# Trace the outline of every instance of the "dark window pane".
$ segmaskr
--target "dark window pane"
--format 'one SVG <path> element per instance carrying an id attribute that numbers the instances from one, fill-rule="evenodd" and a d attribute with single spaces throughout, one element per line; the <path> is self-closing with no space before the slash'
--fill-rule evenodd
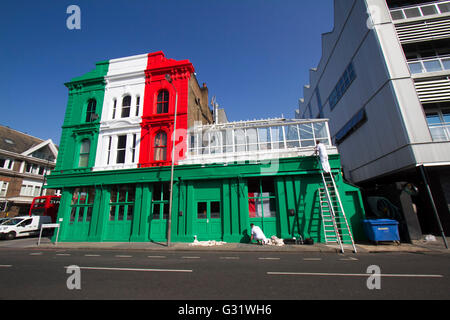
<path id="1" fill-rule="evenodd" d="M 82 222 L 83 220 L 84 212 L 85 208 L 84 207 L 80 207 L 79 209 L 78 218 L 78 222 Z"/>
<path id="2" fill-rule="evenodd" d="M 123 221 L 124 219 L 124 212 L 125 206 L 121 205 L 120 207 L 119 205 L 118 217 L 118 221 Z"/>
<path id="3" fill-rule="evenodd" d="M 93 121 L 92 117 L 95 113 L 96 105 L 96 100 L 94 99 L 90 99 L 88 103 L 86 115 L 86 122 L 90 122 Z"/>
<path id="4" fill-rule="evenodd" d="M 113 221 L 115 220 L 115 216 L 116 206 L 111 206 L 110 208 L 109 221 Z"/>
<path id="5" fill-rule="evenodd" d="M 163 206 L 163 219 L 168 219 L 169 215 L 169 204 L 167 203 L 166 202 Z"/>
<path id="6" fill-rule="evenodd" d="M 133 214 L 134 206 L 132 205 L 128 205 L 127 212 L 127 220 L 132 220 L 133 216 Z"/>
<path id="7" fill-rule="evenodd" d="M 157 183 L 153 185 L 153 189 L 152 198 L 153 200 L 157 201 L 161 200 L 162 186 L 162 184 Z"/>
<path id="8" fill-rule="evenodd" d="M 122 107 L 122 112 L 121 117 L 123 118 L 128 117 L 130 116 L 131 100 L 131 96 L 127 96 L 123 98 Z"/>
<path id="9" fill-rule="evenodd" d="M 126 197 L 128 189 L 126 185 L 122 185 L 121 187 L 120 185 L 119 194 L 119 198 L 118 202 L 126 202 Z"/>
<path id="10" fill-rule="evenodd" d="M 125 158 L 126 144 L 127 136 L 123 135 L 118 137 L 117 152 L 117 156 L 116 163 L 125 163 Z"/>
<path id="11" fill-rule="evenodd" d="M 159 203 L 155 203 L 154 205 L 153 203 L 153 219 L 156 220 L 160 219 L 160 211 L 161 205 Z"/>
<path id="12" fill-rule="evenodd" d="M 170 197 L 170 187 L 169 183 L 164 183 L 163 186 L 163 200 L 167 200 L 168 201 Z"/>
<path id="13" fill-rule="evenodd" d="M 210 214 L 212 219 L 219 219 L 221 217 L 220 202 L 212 202 L 210 203 L 211 209 L 211 214 Z"/>
<path id="14" fill-rule="evenodd" d="M 72 207 L 70 217 L 70 223 L 73 223 L 75 220 L 75 218 L 77 207 Z"/>
<path id="15" fill-rule="evenodd" d="M 135 187 L 134 185 L 130 185 L 129 187 L 128 185 L 128 193 L 127 202 L 134 202 L 135 200 Z"/>
<path id="16" fill-rule="evenodd" d="M 248 192 L 251 193 L 255 193 L 259 194 L 260 192 L 260 186 L 259 179 L 249 179 L 248 182 Z"/>
<path id="17" fill-rule="evenodd" d="M 436 7 L 434 5 L 430 5 L 428 6 L 422 6 L 421 8 L 422 12 L 426 17 L 426 15 L 430 15 L 437 14 L 438 13 Z"/>
<path id="18" fill-rule="evenodd" d="M 269 194 L 273 195 L 275 191 L 274 188 L 274 183 L 273 179 L 269 179 L 271 178 L 267 179 L 262 179 L 262 192 L 265 193 L 271 193 Z"/>
<path id="19" fill-rule="evenodd" d="M 169 94 L 167 90 L 162 90 L 164 91 L 160 91 L 157 98 L 157 113 L 160 114 L 164 113 L 168 113 L 169 98 Z"/>
<path id="20" fill-rule="evenodd" d="M 88 222 L 90 222 L 92 218 L 92 212 L 93 208 L 92 207 L 88 207 L 87 209 L 86 220 Z"/>
<path id="21" fill-rule="evenodd" d="M 205 202 L 199 202 L 197 205 L 198 219 L 206 219 L 207 217 L 207 203 Z"/>

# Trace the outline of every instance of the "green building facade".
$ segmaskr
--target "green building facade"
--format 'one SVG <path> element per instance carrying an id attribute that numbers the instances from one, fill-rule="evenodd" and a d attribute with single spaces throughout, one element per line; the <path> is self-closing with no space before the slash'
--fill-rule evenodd
<path id="1" fill-rule="evenodd" d="M 360 191 L 342 180 L 340 156 L 332 145 L 326 120 L 291 120 L 279 119 L 225 123 L 197 124 L 183 133 L 176 147 L 183 150 L 177 159 L 174 172 L 173 201 L 170 230 L 168 230 L 171 167 L 163 160 L 145 166 L 140 164 L 142 150 L 149 150 L 159 157 L 164 157 L 171 142 L 169 134 L 167 141 L 147 139 L 147 133 L 153 130 L 159 140 L 161 131 L 157 128 L 171 125 L 174 115 L 155 115 L 143 125 L 143 115 L 151 109 L 158 110 L 156 103 L 172 103 L 170 96 L 151 100 L 145 97 L 146 89 L 155 75 L 145 71 L 153 66 L 157 71 L 159 64 L 143 55 L 97 63 L 96 69 L 67 83 L 69 94 L 56 168 L 47 178 L 47 188 L 61 189 L 62 193 L 57 220 L 60 225 L 59 241 L 72 242 L 167 242 L 169 231 L 172 242 L 193 242 L 195 235 L 198 240 L 219 240 L 227 242 L 244 243 L 250 241 L 250 223 L 260 226 L 267 237 L 276 236 L 283 239 L 294 238 L 312 238 L 316 242 L 325 242 L 320 209 L 319 190 L 323 185 L 319 161 L 312 155 L 316 139 L 322 141 L 328 148 L 330 162 L 345 212 L 355 239 L 363 239 L 361 220 L 365 218 Z M 185 101 L 189 106 L 198 99 L 193 92 L 188 95 L 194 102 Z M 149 145 L 142 148 L 142 140 Z"/>

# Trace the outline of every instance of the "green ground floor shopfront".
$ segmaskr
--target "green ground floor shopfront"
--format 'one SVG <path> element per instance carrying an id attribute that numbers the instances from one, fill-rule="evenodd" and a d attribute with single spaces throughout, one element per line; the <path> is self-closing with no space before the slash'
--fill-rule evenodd
<path id="1" fill-rule="evenodd" d="M 171 242 L 192 242 L 196 235 L 198 240 L 219 240 L 227 242 L 249 242 L 250 222 L 260 226 L 268 237 L 274 235 L 283 239 L 295 237 L 312 238 L 317 242 L 324 242 L 318 191 L 323 185 L 316 158 L 312 157 L 277 159 L 277 166 L 254 163 L 201 165 L 182 165 L 175 168 L 171 233 Z M 147 242 L 151 241 L 162 242 L 167 240 L 170 190 L 170 167 L 160 168 L 145 168 L 114 171 L 84 172 L 54 172 L 48 179 L 48 188 L 62 188 L 62 194 L 58 218 L 61 228 L 58 241 L 76 242 L 81 241 Z M 339 155 L 330 156 L 331 167 L 336 169 L 335 179 L 349 223 L 356 240 L 364 237 L 361 224 L 364 214 L 361 196 L 358 189 L 344 182 L 339 172 L 340 164 Z"/>

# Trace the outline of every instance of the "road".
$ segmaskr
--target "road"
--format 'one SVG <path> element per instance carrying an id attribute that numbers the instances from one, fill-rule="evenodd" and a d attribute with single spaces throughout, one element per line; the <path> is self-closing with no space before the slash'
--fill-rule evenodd
<path id="1" fill-rule="evenodd" d="M 450 299 L 450 254 L 433 254 L 390 253 L 346 255 L 310 252 L 299 253 L 263 252 L 232 252 L 162 251 L 156 252 L 137 250 L 131 251 L 117 250 L 35 249 L 0 248 L 0 299 L 73 299 L 192 300 L 291 300 L 342 299 L 346 300 L 363 299 L 375 300 L 384 299 Z M 381 277 L 375 277 L 367 272 L 369 266 L 377 266 L 381 272 Z M 371 291 L 368 287 L 368 282 L 375 286 Z M 78 271 L 69 266 L 78 266 Z"/>

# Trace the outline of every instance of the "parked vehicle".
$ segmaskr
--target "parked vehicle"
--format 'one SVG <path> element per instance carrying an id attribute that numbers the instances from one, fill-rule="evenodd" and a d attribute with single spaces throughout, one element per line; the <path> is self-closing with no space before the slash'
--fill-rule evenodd
<path id="1" fill-rule="evenodd" d="M 0 225 L 1 225 L 7 221 L 11 219 L 12 218 L 0 218 Z"/>
<path id="2" fill-rule="evenodd" d="M 23 216 L 12 218 L 0 225 L 0 237 L 5 239 L 11 240 L 17 237 L 22 237 L 27 236 L 38 235 L 42 224 L 48 224 L 52 222 L 51 217 L 47 216 Z"/>
<path id="3" fill-rule="evenodd" d="M 41 196 L 39 197 L 35 197 L 32 202 L 29 213 L 30 216 L 49 216 L 52 218 L 52 222 L 55 223 L 56 221 L 61 196 Z"/>

